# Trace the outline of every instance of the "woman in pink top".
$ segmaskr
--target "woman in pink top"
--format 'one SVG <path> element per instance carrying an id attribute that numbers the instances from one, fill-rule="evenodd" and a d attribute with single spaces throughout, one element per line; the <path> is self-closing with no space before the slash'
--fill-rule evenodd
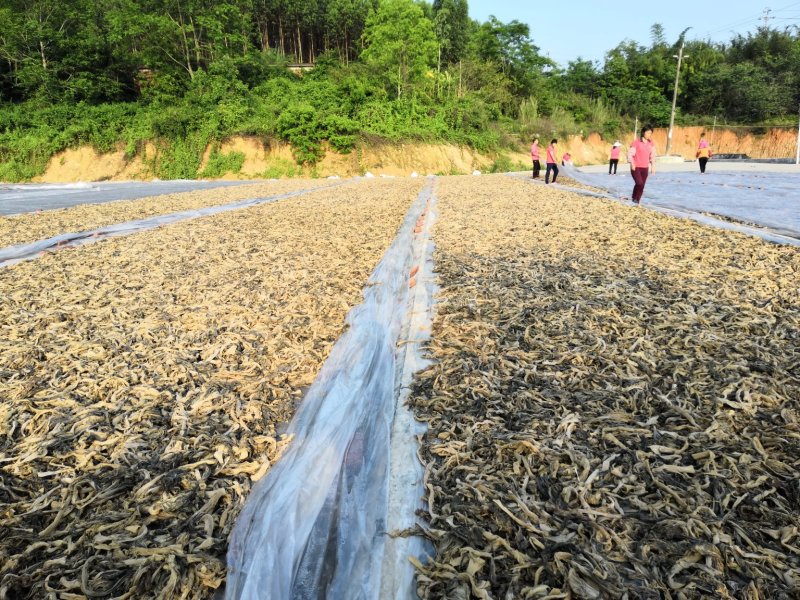
<path id="1" fill-rule="evenodd" d="M 709 143 L 705 138 L 705 133 L 702 133 L 697 152 L 696 153 L 696 157 L 698 160 L 701 174 L 705 174 L 706 170 L 706 166 L 709 160 L 712 156 L 712 152 Z"/>
<path id="2" fill-rule="evenodd" d="M 538 137 L 534 137 L 531 149 L 531 157 L 533 164 L 533 169 L 532 178 L 536 180 L 539 176 L 541 167 L 540 162 L 540 158 L 538 142 L 539 141 Z"/>
<path id="3" fill-rule="evenodd" d="M 652 142 L 652 135 L 653 129 L 650 125 L 646 125 L 641 132 L 640 138 L 632 143 L 628 153 L 628 158 L 631 167 L 631 171 L 635 184 L 632 194 L 632 200 L 635 204 L 639 204 L 644 190 L 646 181 L 649 173 L 655 174 L 655 147 Z"/>
<path id="4" fill-rule="evenodd" d="M 545 183 L 549 185 L 549 179 L 551 171 L 553 172 L 553 183 L 555 183 L 558 175 L 559 170 L 557 165 L 558 161 L 557 153 L 556 149 L 557 139 L 552 139 L 550 144 L 547 149 L 546 154 L 546 170 Z"/>
<path id="5" fill-rule="evenodd" d="M 621 144 L 618 139 L 613 145 L 611 149 L 610 155 L 609 170 L 609 175 L 612 175 L 612 167 L 613 169 L 613 174 L 616 175 L 618 166 L 621 148 Z"/>

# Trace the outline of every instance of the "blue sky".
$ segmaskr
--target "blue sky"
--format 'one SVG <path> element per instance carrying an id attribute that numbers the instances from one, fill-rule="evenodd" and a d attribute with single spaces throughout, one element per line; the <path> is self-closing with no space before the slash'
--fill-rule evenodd
<path id="1" fill-rule="evenodd" d="M 709 39 L 713 41 L 729 41 L 734 33 L 753 31 L 764 22 L 764 9 L 770 7 L 769 26 L 780 28 L 791 25 L 800 25 L 800 2 L 787 0 L 661 0 L 641 2 L 594 0 L 558 0 L 554 2 L 528 1 L 469 0 L 469 11 L 472 18 L 483 22 L 492 14 L 505 23 L 515 19 L 529 24 L 532 39 L 542 52 L 563 66 L 580 56 L 585 59 L 602 61 L 605 53 L 626 38 L 645 45 L 650 45 L 650 27 L 654 22 L 663 24 L 668 42 L 676 40 L 682 30 L 691 26 L 686 39 Z M 630 9 L 632 5 L 645 7 L 638 11 Z"/>

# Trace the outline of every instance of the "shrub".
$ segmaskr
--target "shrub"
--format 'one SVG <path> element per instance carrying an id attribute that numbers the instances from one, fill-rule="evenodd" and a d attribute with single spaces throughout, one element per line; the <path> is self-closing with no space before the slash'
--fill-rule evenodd
<path id="1" fill-rule="evenodd" d="M 279 136 L 291 144 L 294 157 L 299 164 L 314 164 L 323 157 L 320 132 L 320 127 L 315 109 L 310 104 L 302 104 L 288 108 L 283 112 L 277 120 L 276 129 Z"/>
<path id="2" fill-rule="evenodd" d="M 239 173 L 244 163 L 245 157 L 244 153 L 235 151 L 224 154 L 215 147 L 211 151 L 208 162 L 199 176 L 203 178 L 218 178 L 223 176 L 228 173 Z"/>

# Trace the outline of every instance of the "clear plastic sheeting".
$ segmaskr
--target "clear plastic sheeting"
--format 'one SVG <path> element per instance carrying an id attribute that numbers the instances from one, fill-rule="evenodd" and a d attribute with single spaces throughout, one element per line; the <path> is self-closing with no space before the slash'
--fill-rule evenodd
<path id="1" fill-rule="evenodd" d="M 314 188 L 309 190 L 302 190 L 266 197 L 244 200 L 223 205 L 213 206 L 145 218 L 80 232 L 66 233 L 35 242 L 12 246 L 0 249 L 0 267 L 10 266 L 21 261 L 35 259 L 44 251 L 73 247 L 95 242 L 105 238 L 122 236 L 186 220 L 237 210 L 309 193 L 326 188 Z M 342 184 L 336 183 L 329 187 Z"/>
<path id="2" fill-rule="evenodd" d="M 415 439 L 391 439 L 414 434 L 407 412 L 396 422 L 399 387 L 408 382 L 408 369 L 420 366 L 418 357 L 409 357 L 407 345 L 423 341 L 425 322 L 431 312 L 425 304 L 432 300 L 429 240 L 433 183 L 425 187 L 410 209 L 396 237 L 368 281 L 362 304 L 352 309 L 347 318 L 348 329 L 336 343 L 317 378 L 308 391 L 287 432 L 294 438 L 283 456 L 255 486 L 234 528 L 229 547 L 226 598 L 233 600 L 345 598 L 355 600 L 414 597 L 413 574 L 400 573 L 384 561 L 391 526 L 388 506 L 409 511 L 411 522 L 421 494 L 422 467 L 407 463 L 409 455 L 416 464 Z M 407 565 L 407 556 L 395 550 L 390 556 Z M 401 551 L 421 551 L 420 542 L 403 547 Z M 426 261 L 419 273 L 413 274 L 416 261 Z M 388 581 L 391 592 L 382 591 L 382 581 Z M 399 484 L 390 490 L 390 479 Z"/>
<path id="3" fill-rule="evenodd" d="M 656 174 L 648 177 L 642 205 L 660 207 L 683 213 L 709 213 L 764 227 L 779 235 L 800 238 L 800 168 L 780 165 L 780 170 L 757 170 L 739 171 L 729 165 L 716 164 L 711 162 L 704 176 L 696 170 L 671 170 L 665 165 L 658 165 Z M 563 173 L 583 184 L 608 190 L 615 198 L 629 198 L 633 187 L 633 181 L 626 166 L 621 166 L 617 176 L 610 176 L 605 172 L 594 172 L 565 165 Z"/>
<path id="4" fill-rule="evenodd" d="M 758 237 L 768 241 L 780 244 L 796 245 L 800 246 L 800 236 L 785 230 L 777 231 L 771 228 L 751 226 L 746 224 L 727 221 L 710 215 L 679 208 L 668 208 L 652 202 L 640 205 L 644 208 L 679 218 L 687 218 L 708 226 L 734 231 Z M 614 195 L 610 192 L 606 193 L 593 191 L 555 183 L 551 183 L 550 186 L 582 195 L 597 198 L 625 201 L 625 197 L 621 195 Z M 530 182 L 537 185 L 546 185 L 542 182 L 535 181 Z"/>
<path id="5" fill-rule="evenodd" d="M 70 207 L 83 204 L 95 204 L 123 200 L 130 200 L 150 196 L 243 185 L 253 181 L 211 181 L 171 180 L 169 181 L 132 182 L 104 182 L 92 183 L 82 182 L 66 184 L 0 184 L 0 215 L 9 216 L 24 213 Z"/>
<path id="6" fill-rule="evenodd" d="M 412 273 L 418 268 L 412 280 L 415 284 L 410 295 L 406 322 L 403 328 L 398 349 L 398 363 L 401 369 L 397 376 L 396 409 L 393 426 L 390 463 L 387 532 L 412 531 L 418 526 L 417 510 L 424 508 L 423 499 L 425 493 L 423 485 L 425 469 L 418 457 L 418 441 L 428 427 L 415 419 L 413 412 L 407 405 L 414 374 L 429 366 L 432 362 L 425 357 L 425 345 L 430 341 L 435 313 L 435 296 L 439 290 L 433 262 L 434 246 L 431 235 L 431 229 L 437 218 L 435 193 L 429 201 L 427 214 L 423 227 L 421 243 L 415 243 Z M 420 535 L 407 535 L 390 535 L 386 540 L 378 599 L 384 600 L 413 600 L 418 598 L 415 584 L 416 570 L 408 557 L 415 556 L 423 563 L 425 557 L 433 554 L 433 546 Z"/>

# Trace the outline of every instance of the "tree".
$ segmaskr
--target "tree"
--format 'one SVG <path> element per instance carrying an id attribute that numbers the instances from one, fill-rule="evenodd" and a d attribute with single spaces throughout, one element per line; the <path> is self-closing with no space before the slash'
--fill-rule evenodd
<path id="1" fill-rule="evenodd" d="M 433 9 L 434 16 L 433 23 L 440 47 L 440 62 L 447 64 L 455 64 L 464 57 L 469 39 L 470 23 L 468 12 L 468 5 L 466 0 L 434 0 Z"/>
<path id="2" fill-rule="evenodd" d="M 527 97 L 533 92 L 537 81 L 541 78 L 544 67 L 553 66 L 552 61 L 540 55 L 538 47 L 532 42 L 528 25 L 515 20 L 506 24 L 501 22 L 495 16 L 490 16 L 489 21 L 481 25 L 471 40 L 473 51 L 477 58 L 499 65 L 503 73 L 509 77 L 514 84 L 514 93 L 519 97 Z"/>
<path id="3" fill-rule="evenodd" d="M 651 36 L 652 48 L 666 48 L 667 44 L 663 25 L 659 23 L 654 23 L 651 27 Z"/>
<path id="4" fill-rule="evenodd" d="M 563 81 L 569 89 L 580 94 L 593 98 L 597 96 L 599 91 L 599 74 L 593 62 L 587 60 L 583 60 L 579 57 L 578 59 L 569 63 L 566 72 L 562 77 Z"/>
<path id="5" fill-rule="evenodd" d="M 421 7 L 410 0 L 382 0 L 377 10 L 372 12 L 367 19 L 363 38 L 365 49 L 362 54 L 363 60 L 372 67 L 388 82 L 395 88 L 398 98 L 422 80 L 435 61 L 437 45 L 432 23 L 425 17 Z"/>
<path id="6" fill-rule="evenodd" d="M 762 121 L 783 114 L 782 87 L 773 85 L 769 74 L 764 68 L 749 62 L 745 62 L 733 65 L 725 65 L 700 77 L 697 86 L 698 95 L 694 102 L 695 109 L 706 114 L 720 112 L 729 119 L 753 123 Z"/>
<path id="7" fill-rule="evenodd" d="M 328 0 L 325 19 L 328 29 L 328 36 L 335 46 L 342 62 L 347 63 L 357 56 L 357 49 L 354 43 L 360 39 L 363 33 L 366 17 L 371 11 L 376 9 L 376 2 L 372 0 Z"/>

